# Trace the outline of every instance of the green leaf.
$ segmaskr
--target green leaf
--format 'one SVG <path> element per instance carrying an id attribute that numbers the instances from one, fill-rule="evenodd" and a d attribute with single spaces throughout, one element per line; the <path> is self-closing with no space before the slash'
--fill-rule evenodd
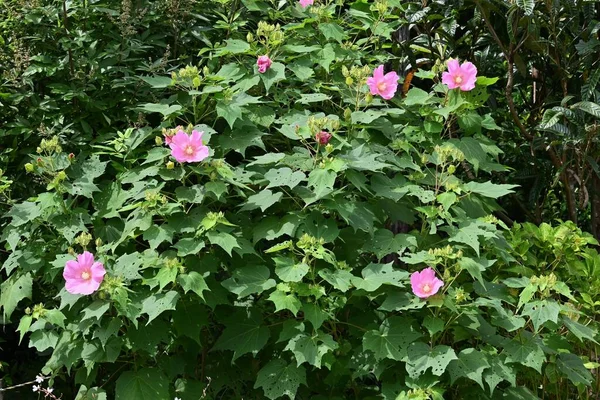
<path id="1" fill-rule="evenodd" d="M 33 319 L 31 315 L 24 315 L 21 319 L 18 326 L 17 330 L 20 334 L 19 344 L 22 342 L 24 335 L 28 332 L 31 325 L 33 321 Z"/>
<path id="2" fill-rule="evenodd" d="M 335 50 L 331 43 L 327 43 L 317 54 L 317 58 L 316 59 L 319 65 L 321 65 L 329 74 L 329 68 L 331 64 L 336 58 Z"/>
<path id="3" fill-rule="evenodd" d="M 286 293 L 280 290 L 276 290 L 272 292 L 268 299 L 274 303 L 276 308 L 275 311 L 276 312 L 287 309 L 291 311 L 295 317 L 302 306 L 302 303 L 297 299 L 295 295 Z"/>
<path id="4" fill-rule="evenodd" d="M 586 369 L 582 360 L 580 357 L 574 354 L 566 353 L 562 353 L 558 355 L 556 363 L 558 370 L 565 374 L 570 381 L 575 385 L 582 384 L 590 386 L 594 378 L 590 372 Z"/>
<path id="5" fill-rule="evenodd" d="M 308 186 L 313 188 L 313 191 L 317 198 L 320 198 L 325 196 L 331 192 L 335 183 L 336 177 L 336 173 L 330 170 L 320 169 L 320 168 L 312 171 L 309 175 Z"/>
<path id="6" fill-rule="evenodd" d="M 344 270 L 338 270 L 332 271 L 328 269 L 323 269 L 318 272 L 319 276 L 329 283 L 336 289 L 345 292 L 349 290 L 353 285 L 352 281 L 357 278 L 348 271 Z"/>
<path id="7" fill-rule="evenodd" d="M 458 378 L 463 377 L 470 379 L 476 382 L 484 389 L 482 377 L 484 370 L 490 367 L 490 365 L 485 354 L 472 348 L 461 351 L 458 355 L 458 359 L 452 361 L 448 366 L 448 370 L 450 375 L 452 385 Z"/>
<path id="8" fill-rule="evenodd" d="M 183 108 L 179 105 L 173 105 L 154 103 L 146 103 L 139 106 L 138 109 L 142 111 L 145 111 L 149 113 L 159 113 L 166 117 L 181 110 Z"/>
<path id="9" fill-rule="evenodd" d="M 254 265 L 239 268 L 235 270 L 230 278 L 222 282 L 222 285 L 231 292 L 237 294 L 239 298 L 242 298 L 255 293 L 259 294 L 276 286 L 275 280 L 269 278 L 271 273 L 267 267 L 260 265 Z"/>
<path id="10" fill-rule="evenodd" d="M 228 54 L 238 54 L 247 52 L 250 48 L 250 45 L 246 42 L 242 40 L 234 39 L 227 39 L 226 42 L 226 46 L 218 50 L 217 55 L 222 56 Z"/>
<path id="11" fill-rule="evenodd" d="M 140 80 L 141 79 L 147 83 L 153 88 L 166 88 L 172 85 L 173 81 L 171 77 L 159 76 L 155 76 L 153 77 L 140 77 Z"/>
<path id="12" fill-rule="evenodd" d="M 417 379 L 430 368 L 434 375 L 441 376 L 445 371 L 450 362 L 457 359 L 457 357 L 454 350 L 448 346 L 442 345 L 435 346 L 432 350 L 427 344 L 420 342 L 414 342 L 409 345 L 407 351 L 407 361 L 406 368 L 409 375 L 412 379 Z"/>
<path id="13" fill-rule="evenodd" d="M 144 314 L 144 313 L 148 315 L 148 320 L 146 324 L 147 325 L 165 311 L 170 310 L 175 310 L 177 302 L 180 296 L 177 292 L 173 291 L 168 292 L 163 294 L 161 293 L 150 296 L 143 300 L 141 306 L 141 313 Z"/>
<path id="14" fill-rule="evenodd" d="M 242 109 L 239 105 L 224 101 L 220 100 L 216 104 L 217 115 L 225 119 L 229 125 L 232 130 L 236 121 L 242 119 Z"/>
<path id="15" fill-rule="evenodd" d="M 410 344 L 423 335 L 415 328 L 411 319 L 404 317 L 390 317 L 383 322 L 378 330 L 372 330 L 367 332 L 363 337 L 363 349 L 368 350 L 373 352 L 377 360 L 387 358 L 399 361 L 403 359 L 406 355 L 406 350 Z"/>
<path id="16" fill-rule="evenodd" d="M 378 259 L 381 259 L 386 256 L 392 254 L 400 255 L 409 247 L 416 247 L 417 245 L 416 236 L 405 234 L 399 234 L 395 235 L 388 229 L 380 229 L 375 232 L 373 237 L 370 242 L 363 247 L 363 250 L 373 252 Z"/>
<path id="17" fill-rule="evenodd" d="M 275 271 L 276 275 L 284 282 L 300 282 L 304 276 L 308 273 L 309 269 L 308 265 L 304 263 L 297 263 L 294 259 L 286 257 L 276 257 L 272 259 L 274 260 L 276 266 Z"/>
<path id="18" fill-rule="evenodd" d="M 265 86 L 266 91 L 268 93 L 271 87 L 276 83 L 286 79 L 285 72 L 285 68 L 284 64 L 278 62 L 274 62 L 271 66 L 264 74 L 259 74 Z"/>
<path id="19" fill-rule="evenodd" d="M 598 332 L 592 325 L 592 327 L 584 325 L 572 320 L 566 316 L 562 316 L 562 320 L 565 325 L 573 335 L 575 335 L 583 344 L 584 339 L 592 341 L 595 343 L 599 343 L 595 339 Z"/>
<path id="20" fill-rule="evenodd" d="M 94 179 L 100 177 L 104 172 L 109 161 L 101 162 L 98 154 L 95 154 L 81 164 L 76 164 L 71 167 L 72 171 L 73 171 L 71 175 L 73 179 L 72 182 L 65 182 L 67 192 L 73 195 L 80 195 L 89 198 L 93 198 L 93 193 L 99 191 L 99 188 L 93 183 Z"/>
<path id="21" fill-rule="evenodd" d="M 489 181 L 482 183 L 472 181 L 462 186 L 467 190 L 473 193 L 480 194 L 484 196 L 496 199 L 511 193 L 515 193 L 513 189 L 520 185 L 499 184 L 495 184 Z"/>
<path id="22" fill-rule="evenodd" d="M 152 368 L 145 368 L 135 371 L 129 371 L 122 373 L 116 383 L 116 400 L 127 400 L 170 399 L 169 386 L 169 380 L 164 376 L 160 370 Z"/>
<path id="23" fill-rule="evenodd" d="M 184 293 L 188 294 L 188 291 L 192 291 L 204 300 L 203 292 L 209 289 L 202 275 L 195 271 L 192 271 L 187 274 L 179 275 L 177 279 L 179 283 L 182 287 L 184 289 Z"/>
<path id="24" fill-rule="evenodd" d="M 519 363 L 523 365 L 534 369 L 540 373 L 542 373 L 542 367 L 546 359 L 543 351 L 541 347 L 534 339 L 531 335 L 524 332 L 518 336 L 511 340 L 507 340 L 503 343 L 504 349 L 507 355 L 506 363 Z"/>
<path id="25" fill-rule="evenodd" d="M 443 331 L 445 324 L 445 322 L 441 319 L 436 317 L 428 316 L 424 318 L 423 325 L 427 330 L 432 338 L 436 333 Z"/>
<path id="26" fill-rule="evenodd" d="M 324 321 L 325 321 L 331 317 L 328 314 L 320 308 L 318 304 L 314 303 L 303 303 L 302 308 L 304 314 L 304 318 L 310 322 L 315 330 L 321 327 Z"/>
<path id="27" fill-rule="evenodd" d="M 175 193 L 178 201 L 186 203 L 201 204 L 204 198 L 205 192 L 204 186 L 198 185 L 193 185 L 188 187 L 180 186 L 175 190 Z"/>
<path id="28" fill-rule="evenodd" d="M 516 373 L 513 367 L 509 364 L 505 364 L 505 357 L 493 355 L 495 356 L 489 357 L 490 369 L 485 370 L 483 374 L 483 378 L 488 385 L 490 390 L 490 395 L 493 395 L 494 390 L 500 382 L 505 381 L 509 382 L 512 386 L 516 386 Z"/>
<path id="29" fill-rule="evenodd" d="M 212 245 L 217 245 L 227 252 L 231 257 L 233 248 L 241 248 L 236 238 L 229 233 L 223 232 L 210 231 L 205 234 Z"/>
<path id="30" fill-rule="evenodd" d="M 248 211 L 260 208 L 263 212 L 273 205 L 279 202 L 283 196 L 283 192 L 278 192 L 274 193 L 269 189 L 265 189 L 260 192 L 254 195 L 250 196 L 245 204 L 242 208 L 242 211 Z"/>
<path id="31" fill-rule="evenodd" d="M 475 259 L 468 257 L 463 257 L 458 261 L 458 265 L 462 270 L 466 270 L 470 274 L 472 278 L 477 280 L 482 286 L 485 286 L 485 283 L 482 277 L 482 273 L 489 267 L 494 264 L 495 260 L 489 260 L 482 258 Z"/>
<path id="32" fill-rule="evenodd" d="M 241 312 L 235 313 L 235 318 L 231 317 L 228 321 L 225 329 L 214 346 L 213 350 L 230 350 L 234 352 L 232 362 L 244 354 L 251 353 L 255 355 L 266 345 L 270 336 L 270 332 L 268 327 L 264 326 L 260 313 L 253 310 L 249 313 Z"/>
<path id="33" fill-rule="evenodd" d="M 262 388 L 266 397 L 272 400 L 279 398 L 287 395 L 290 399 L 294 399 L 298 388 L 301 384 L 306 385 L 306 372 L 303 366 L 298 367 L 292 364 L 287 364 L 287 362 L 281 359 L 273 359 L 259 371 L 256 382 L 254 386 L 255 389 Z"/>
<path id="34" fill-rule="evenodd" d="M 297 103 L 306 105 L 306 104 L 326 101 L 332 99 L 330 98 L 332 97 L 322 93 L 313 93 L 307 94 L 303 93 L 302 95 L 301 93 L 301 97 L 297 102 Z"/>
<path id="35" fill-rule="evenodd" d="M 201 240 L 193 238 L 183 238 L 177 242 L 173 247 L 179 251 L 177 253 L 178 257 L 184 257 L 188 255 L 194 255 L 200 252 L 205 246 L 205 242 Z"/>
<path id="36" fill-rule="evenodd" d="M 378 289 L 383 285 L 390 285 L 400 287 L 404 287 L 404 283 L 402 281 L 407 280 L 409 276 L 408 272 L 401 270 L 395 270 L 392 266 L 393 262 L 385 264 L 379 264 L 371 263 L 362 270 L 362 279 L 354 277 L 352 282 L 358 289 L 362 289 L 368 292 L 372 292 Z"/>
<path id="37" fill-rule="evenodd" d="M 178 335 L 186 336 L 192 339 L 201 346 L 202 344 L 200 338 L 201 329 L 209 324 L 208 313 L 204 307 L 196 302 L 188 303 L 180 302 L 177 308 L 173 314 L 173 325 Z"/>
<path id="38" fill-rule="evenodd" d="M 28 273 L 21 276 L 13 275 L 2 283 L 0 286 L 0 306 L 3 310 L 3 316 L 6 321 L 10 320 L 12 314 L 19 302 L 26 298 L 31 299 L 32 293 L 32 288 L 33 280 L 31 274 Z"/>
<path id="39" fill-rule="evenodd" d="M 328 353 L 333 351 L 338 348 L 338 344 L 333 339 L 330 335 L 320 332 L 314 335 L 310 335 L 302 333 L 290 339 L 284 350 L 289 350 L 294 353 L 298 367 L 305 362 L 320 369 L 323 356 Z"/>
<path id="40" fill-rule="evenodd" d="M 338 24 L 334 23 L 321 23 L 317 25 L 319 29 L 322 32 L 326 39 L 333 39 L 339 43 L 342 43 L 346 36 L 344 31 Z"/>
<path id="41" fill-rule="evenodd" d="M 81 318 L 81 322 L 91 318 L 95 318 L 96 320 L 100 320 L 103 315 L 109 310 L 110 306 L 110 302 L 105 301 L 101 300 L 96 300 L 86 308 L 82 310 L 83 315 Z"/>
<path id="42" fill-rule="evenodd" d="M 404 104 L 408 106 L 419 105 L 424 105 L 430 103 L 432 98 L 431 94 L 419 88 L 416 87 L 409 90 L 406 95 L 404 99 Z"/>
<path id="43" fill-rule="evenodd" d="M 531 15 L 535 6 L 535 0 L 516 0 L 516 3 L 518 7 L 522 9 L 527 16 Z"/>
<path id="44" fill-rule="evenodd" d="M 42 211 L 39 205 L 33 202 L 26 202 L 14 205 L 9 212 L 4 215 L 7 217 L 12 217 L 11 225 L 17 227 L 25 224 L 33 220 L 41 215 Z"/>
<path id="45" fill-rule="evenodd" d="M 553 301 L 544 300 L 540 301 L 537 301 L 526 303 L 521 314 L 530 316 L 532 322 L 536 331 L 537 331 L 542 327 L 545 322 L 550 321 L 557 323 L 559 314 L 561 309 L 559 304 Z"/>
<path id="46" fill-rule="evenodd" d="M 293 171 L 289 168 L 285 167 L 286 168 L 272 169 L 270 170 L 263 176 L 270 182 L 266 189 L 274 187 L 287 186 L 291 189 L 295 187 L 301 182 L 306 179 L 305 174 L 300 171 Z"/>

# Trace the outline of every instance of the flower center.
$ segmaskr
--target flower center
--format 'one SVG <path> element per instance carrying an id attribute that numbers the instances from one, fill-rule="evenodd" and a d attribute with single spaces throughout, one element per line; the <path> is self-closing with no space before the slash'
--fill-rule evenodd
<path id="1" fill-rule="evenodd" d="M 87 271 L 83 271 L 85 272 L 82 272 L 81 277 L 83 280 L 89 280 L 91 278 L 91 274 Z"/>
<path id="2" fill-rule="evenodd" d="M 431 286 L 429 284 L 425 284 L 422 288 L 422 290 L 424 293 L 428 293 L 431 292 Z"/>
<path id="3" fill-rule="evenodd" d="M 188 155 L 193 155 L 194 151 L 194 150 L 193 146 L 189 145 L 185 147 L 185 153 Z"/>
<path id="4" fill-rule="evenodd" d="M 382 92 L 386 90 L 387 88 L 387 84 L 385 82 L 381 82 L 377 84 L 377 87 L 380 92 Z"/>
<path id="5" fill-rule="evenodd" d="M 456 76 L 454 79 L 455 83 L 457 84 L 461 84 L 463 80 L 461 76 Z"/>

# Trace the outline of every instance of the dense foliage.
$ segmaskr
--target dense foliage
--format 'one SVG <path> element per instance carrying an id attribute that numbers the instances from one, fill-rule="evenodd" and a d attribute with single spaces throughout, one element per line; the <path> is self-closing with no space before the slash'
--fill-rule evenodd
<path id="1" fill-rule="evenodd" d="M 600 304 L 600 258 L 595 237 L 579 229 L 594 226 L 592 183 L 596 178 L 597 83 L 597 23 L 587 5 L 549 3 L 552 19 L 536 1 L 414 4 L 391 0 L 363 1 L 277 1 L 273 0 L 48 2 L 0 0 L 0 30 L 2 173 L 0 178 L 2 259 L 0 304 L 6 336 L 0 363 L 4 387 L 39 378 L 35 385 L 10 390 L 20 398 L 155 399 L 295 398 L 300 399 L 594 399 L 600 391 L 597 324 Z M 450 88 L 443 74 L 451 57 L 473 62 L 478 70 L 475 87 Z M 551 65 L 535 80 L 557 84 L 562 92 L 528 95 L 527 74 L 547 57 L 558 63 L 565 75 L 553 76 Z M 415 274 L 431 268 L 443 285 L 438 292 L 415 287 Z M 376 76 L 378 67 L 401 76 L 396 91 Z M 564 62 L 555 58 L 572 34 L 582 38 Z M 103 265 L 81 270 L 85 251 Z M 71 273 L 98 280 L 77 287 Z M 536 170 L 533 184 L 525 178 L 525 165 Z M 574 195 L 583 206 L 573 210 Z"/>

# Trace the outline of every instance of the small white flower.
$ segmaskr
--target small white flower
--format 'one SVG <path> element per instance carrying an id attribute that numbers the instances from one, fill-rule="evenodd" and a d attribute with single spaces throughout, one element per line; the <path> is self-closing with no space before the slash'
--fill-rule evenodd
<path id="1" fill-rule="evenodd" d="M 174 400 L 181 400 L 181 398 L 177 397 L 175 397 Z"/>
<path id="2" fill-rule="evenodd" d="M 42 375 L 37 375 L 35 380 L 36 380 L 37 383 L 42 383 L 44 380 L 44 376 Z"/>
<path id="3" fill-rule="evenodd" d="M 46 391 L 47 391 L 47 394 L 51 394 L 53 392 L 53 388 L 49 387 Z"/>
<path id="4" fill-rule="evenodd" d="M 32 388 L 33 392 L 37 392 L 39 390 L 39 386 L 35 385 L 34 384 Z"/>

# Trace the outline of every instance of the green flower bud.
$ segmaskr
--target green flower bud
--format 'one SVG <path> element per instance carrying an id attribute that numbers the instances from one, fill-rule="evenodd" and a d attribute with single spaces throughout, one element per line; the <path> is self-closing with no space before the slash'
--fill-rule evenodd
<path id="1" fill-rule="evenodd" d="M 170 161 L 168 163 L 167 161 L 166 168 L 170 170 L 174 169 L 175 165 L 174 162 Z"/>
<path id="2" fill-rule="evenodd" d="M 26 172 L 30 173 L 34 171 L 34 165 L 30 163 L 26 163 L 25 166 L 25 168 Z"/>
<path id="3" fill-rule="evenodd" d="M 163 143 L 163 141 L 162 137 L 158 136 L 155 136 L 155 143 L 157 146 L 161 146 Z"/>
<path id="4" fill-rule="evenodd" d="M 65 172 L 64 171 L 60 171 L 57 175 L 57 179 L 60 181 L 61 181 L 65 180 L 67 176 Z"/>
<path id="5" fill-rule="evenodd" d="M 453 174 L 455 173 L 456 169 L 455 165 L 450 165 L 447 170 L 448 174 Z"/>
<path id="6" fill-rule="evenodd" d="M 346 108 L 344 111 L 344 117 L 347 121 L 351 120 L 352 112 L 350 108 Z"/>
<path id="7" fill-rule="evenodd" d="M 351 86 L 354 82 L 353 78 L 349 76 L 347 76 L 345 81 L 348 86 Z"/>
<path id="8" fill-rule="evenodd" d="M 369 93 L 365 96 L 365 99 L 367 103 L 368 104 L 372 103 L 373 99 L 373 95 Z"/>

